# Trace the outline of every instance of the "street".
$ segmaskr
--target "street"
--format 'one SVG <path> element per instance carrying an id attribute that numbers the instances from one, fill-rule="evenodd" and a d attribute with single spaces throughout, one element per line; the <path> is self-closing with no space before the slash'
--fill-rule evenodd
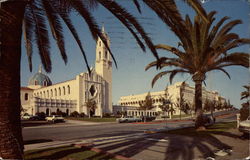
<path id="1" fill-rule="evenodd" d="M 146 130 L 153 129 L 158 129 L 167 128 L 171 129 L 180 127 L 184 127 L 192 124 L 194 122 L 188 121 L 184 121 L 186 122 L 178 122 L 150 124 L 144 124 L 122 123 L 93 123 L 92 125 L 84 124 L 85 122 L 74 124 L 66 122 L 67 123 L 61 123 L 44 126 L 40 126 L 23 128 L 23 133 L 24 141 L 38 140 L 42 140 L 44 139 L 54 141 L 62 141 L 71 140 L 92 138 L 105 137 L 117 136 L 138 133 L 142 133 Z"/>

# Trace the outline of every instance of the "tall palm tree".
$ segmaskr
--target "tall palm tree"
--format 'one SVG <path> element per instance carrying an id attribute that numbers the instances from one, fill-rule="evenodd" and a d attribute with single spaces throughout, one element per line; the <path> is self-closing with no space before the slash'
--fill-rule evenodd
<path id="1" fill-rule="evenodd" d="M 49 73 L 52 69 L 50 55 L 50 43 L 48 33 L 48 28 L 50 28 L 52 34 L 59 48 L 63 60 L 67 63 L 67 57 L 64 44 L 63 29 L 61 22 L 64 22 L 74 37 L 82 53 L 89 72 L 90 72 L 85 51 L 74 26 L 70 18 L 71 11 L 76 11 L 86 22 L 91 33 L 95 40 L 100 37 L 108 49 L 113 58 L 113 55 L 109 48 L 105 39 L 101 33 L 99 28 L 92 15 L 90 8 L 94 8 L 97 4 L 101 5 L 112 13 L 132 34 L 143 51 L 145 51 L 145 46 L 142 40 L 142 38 L 149 49 L 150 49 L 156 58 L 159 58 L 150 39 L 135 18 L 122 7 L 113 0 L 6 0 L 0 2 L 0 33 L 0 102 L 1 100 L 0 109 L 0 157 L 8 159 L 18 159 L 22 158 L 23 146 L 20 119 L 20 69 L 21 47 L 21 40 L 23 35 L 29 63 L 30 70 L 32 70 L 32 49 L 33 43 L 36 43 L 41 60 L 45 70 Z M 155 11 L 157 10 L 156 5 L 168 7 L 170 12 L 166 13 L 173 15 L 174 18 L 180 18 L 175 14 L 176 9 L 174 0 L 145 0 L 143 2 Z M 196 8 L 198 13 L 204 18 L 204 12 L 197 0 L 186 0 L 187 3 L 194 8 Z M 140 6 L 137 0 L 133 0 L 133 1 L 140 11 Z M 165 3 L 168 1 L 171 3 Z"/>
<path id="2" fill-rule="evenodd" d="M 181 41 L 177 44 L 183 48 L 177 48 L 172 46 L 161 44 L 156 45 L 156 48 L 165 50 L 173 54 L 175 58 L 166 57 L 162 57 L 146 66 L 146 70 L 152 67 L 159 69 L 174 67 L 174 69 L 160 72 L 152 79 L 152 87 L 158 79 L 165 75 L 169 74 L 170 84 L 177 73 L 187 73 L 191 75 L 195 85 L 195 105 L 196 121 L 195 126 L 198 128 L 203 126 L 202 117 L 202 82 L 204 82 L 206 78 L 206 73 L 215 70 L 223 71 L 230 79 L 229 73 L 224 68 L 224 67 L 236 65 L 248 68 L 249 66 L 249 54 L 241 52 L 232 52 L 232 49 L 236 48 L 242 45 L 248 44 L 250 43 L 250 39 L 241 38 L 235 33 L 230 32 L 233 27 L 241 23 L 241 20 L 234 20 L 229 22 L 224 25 L 222 24 L 229 18 L 225 17 L 219 20 L 217 24 L 212 25 L 214 20 L 216 12 L 212 11 L 205 17 L 209 20 L 207 22 L 199 15 L 195 16 L 192 22 L 187 14 L 185 19 L 179 19 L 179 21 L 164 21 Z"/>
<path id="3" fill-rule="evenodd" d="M 108 49 L 112 57 L 114 57 L 108 46 L 106 41 L 99 28 L 94 18 L 90 9 L 98 4 L 103 6 L 119 19 L 122 24 L 125 25 L 134 37 L 144 52 L 145 50 L 145 46 L 142 40 L 157 58 L 157 55 L 155 49 L 150 39 L 135 18 L 122 7 L 113 0 L 75 0 L 71 1 L 67 0 L 12 0 L 1 3 L 0 16 L 2 19 L 0 22 L 1 37 L 0 38 L 1 43 L 0 58 L 0 113 L 0 157 L 7 159 L 22 159 L 23 145 L 20 118 L 20 71 L 21 49 L 21 43 L 22 35 L 24 36 L 30 70 L 32 70 L 32 49 L 33 43 L 36 43 L 41 60 L 45 70 L 49 73 L 52 69 L 50 55 L 50 44 L 48 32 L 49 28 L 60 50 L 61 56 L 65 63 L 67 63 L 67 57 L 65 49 L 62 22 L 64 22 L 74 37 L 82 53 L 89 72 L 90 71 L 85 51 L 70 17 L 71 11 L 77 12 L 83 19 L 86 23 L 92 35 L 95 40 L 100 37 Z"/>

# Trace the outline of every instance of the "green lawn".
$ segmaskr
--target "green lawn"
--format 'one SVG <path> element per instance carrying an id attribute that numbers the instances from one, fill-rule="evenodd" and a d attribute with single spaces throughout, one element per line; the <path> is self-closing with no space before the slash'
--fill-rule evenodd
<path id="1" fill-rule="evenodd" d="M 67 160 L 71 159 L 72 160 L 84 160 L 88 159 L 95 160 L 118 160 L 102 153 L 99 153 L 92 151 L 80 148 L 77 148 L 73 146 L 60 146 L 62 147 L 50 148 L 38 150 L 34 150 L 26 151 L 24 154 L 24 158 L 25 160 L 42 159 L 50 159 Z"/>
<path id="2" fill-rule="evenodd" d="M 74 120 L 88 121 L 93 122 L 116 122 L 116 118 L 101 118 L 91 117 L 92 118 L 83 117 L 85 118 L 81 117 L 68 117 L 65 119 Z"/>
<path id="3" fill-rule="evenodd" d="M 182 114 L 181 117 L 182 118 L 191 116 L 191 114 Z M 172 119 L 175 118 L 180 118 L 180 115 L 174 115 L 173 114 Z"/>
<path id="4" fill-rule="evenodd" d="M 206 136 L 212 134 L 217 134 L 225 132 L 229 129 L 234 128 L 236 128 L 236 122 L 220 122 L 222 123 L 217 123 L 214 125 L 209 127 L 208 126 L 206 130 L 202 131 L 195 131 L 197 130 L 193 127 L 182 129 L 180 129 L 168 131 L 166 133 L 172 134 L 176 134 L 190 136 L 196 136 L 201 137 Z"/>

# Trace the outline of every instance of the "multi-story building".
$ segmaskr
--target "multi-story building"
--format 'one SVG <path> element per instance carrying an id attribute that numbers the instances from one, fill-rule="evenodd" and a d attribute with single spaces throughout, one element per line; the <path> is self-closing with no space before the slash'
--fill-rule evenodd
<path id="1" fill-rule="evenodd" d="M 169 99 L 171 102 L 173 104 L 179 103 L 180 97 L 182 94 L 182 99 L 191 106 L 192 106 L 194 102 L 194 98 L 195 88 L 188 85 L 187 83 L 178 82 L 174 84 L 169 86 L 168 86 L 166 90 L 157 92 L 151 92 L 150 95 L 152 99 L 154 107 L 152 110 L 153 112 L 157 112 L 162 110 L 158 107 L 163 104 L 164 99 Z M 148 93 L 144 93 L 142 94 L 141 94 L 125 96 L 120 97 L 119 104 L 119 106 L 126 106 L 128 111 L 132 113 L 132 111 L 136 113 L 135 110 L 138 110 L 138 114 L 139 113 L 143 111 L 139 111 L 140 104 L 141 104 L 145 101 L 145 97 L 149 94 Z M 225 98 L 221 97 L 216 91 L 209 91 L 204 88 L 206 87 L 203 87 L 202 91 L 202 95 L 203 103 L 207 100 L 216 101 L 220 101 L 221 103 L 225 103 Z M 180 114 L 180 112 L 179 108 L 175 105 L 172 105 L 175 111 L 172 113 L 176 114 Z M 128 108 L 131 107 L 133 108 Z"/>
<path id="2" fill-rule="evenodd" d="M 57 112 L 59 111 L 64 112 L 68 115 L 74 111 L 81 113 L 89 114 L 86 104 L 90 99 L 96 101 L 97 107 L 93 115 L 100 116 L 104 113 L 112 113 L 112 59 L 107 49 L 99 37 L 96 44 L 96 53 L 95 68 L 91 68 L 91 75 L 87 72 L 78 74 L 73 79 L 54 84 L 47 75 L 43 73 L 41 67 L 37 73 L 29 79 L 28 87 L 21 87 L 21 104 L 23 109 L 25 113 L 32 115 L 36 114 L 38 112 L 43 112 L 49 115 L 53 112 Z M 108 36 L 105 32 L 103 27 L 102 32 L 104 36 L 107 40 L 110 46 L 110 41 Z"/>

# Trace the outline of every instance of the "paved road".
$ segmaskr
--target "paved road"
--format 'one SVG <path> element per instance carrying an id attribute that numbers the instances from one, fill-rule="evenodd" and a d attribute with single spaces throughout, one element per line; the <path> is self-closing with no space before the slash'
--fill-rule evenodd
<path id="1" fill-rule="evenodd" d="M 24 141 L 44 140 L 47 141 L 61 141 L 85 139 L 103 137 L 108 137 L 126 135 L 139 133 L 143 133 L 145 130 L 160 129 L 171 129 L 188 126 L 193 125 L 193 122 L 189 121 L 173 122 L 164 123 L 148 124 L 144 124 L 122 123 L 123 124 L 115 123 L 103 123 L 77 122 L 72 121 L 64 123 L 56 124 L 45 126 L 40 126 L 23 128 L 23 133 Z M 231 120 L 236 118 L 234 115 L 225 119 L 217 119 L 217 121 Z"/>
<path id="2" fill-rule="evenodd" d="M 193 122 L 188 121 L 190 122 L 180 122 L 170 123 L 144 124 L 140 124 L 124 123 L 120 124 L 116 123 L 106 123 L 108 124 L 102 123 L 95 123 L 91 124 L 87 123 L 73 123 L 55 124 L 46 126 L 42 126 L 32 127 L 23 128 L 23 133 L 24 141 L 38 140 L 47 139 L 45 140 L 62 141 L 80 139 L 94 138 L 101 137 L 106 137 L 124 135 L 137 133 L 141 133 L 146 130 L 152 129 L 156 129 L 171 128 L 171 129 L 179 127 L 184 127 L 192 124 Z"/>

